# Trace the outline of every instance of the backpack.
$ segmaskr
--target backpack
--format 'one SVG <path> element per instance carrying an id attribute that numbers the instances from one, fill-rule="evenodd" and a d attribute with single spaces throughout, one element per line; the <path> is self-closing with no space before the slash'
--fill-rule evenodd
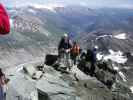
<path id="1" fill-rule="evenodd" d="M 74 54 L 79 55 L 80 53 L 80 46 L 78 45 L 74 45 L 71 50 L 72 54 Z"/>
<path id="2" fill-rule="evenodd" d="M 10 32 L 10 28 L 9 17 L 5 9 L 1 3 L 0 6 L 0 35 L 4 35 L 9 33 Z"/>

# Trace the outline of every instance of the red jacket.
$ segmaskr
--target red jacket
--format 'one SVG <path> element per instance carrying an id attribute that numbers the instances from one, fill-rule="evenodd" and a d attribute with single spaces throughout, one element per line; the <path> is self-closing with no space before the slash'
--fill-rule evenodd
<path id="1" fill-rule="evenodd" d="M 4 35 L 9 33 L 10 31 L 10 26 L 9 17 L 5 9 L 1 3 L 0 6 L 0 35 Z"/>

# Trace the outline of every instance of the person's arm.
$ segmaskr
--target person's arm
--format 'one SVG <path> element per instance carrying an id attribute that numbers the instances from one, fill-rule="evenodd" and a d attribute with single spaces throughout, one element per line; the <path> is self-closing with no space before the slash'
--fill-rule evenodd
<path id="1" fill-rule="evenodd" d="M 63 49 L 63 47 L 64 39 L 61 39 L 58 46 L 58 50 Z"/>
<path id="2" fill-rule="evenodd" d="M 72 40 L 69 40 L 70 49 L 71 48 L 73 47 L 73 43 Z"/>
<path id="3" fill-rule="evenodd" d="M 4 74 L 2 77 L 1 75 L 1 81 L 3 85 L 7 83 L 5 81 L 6 79 Z"/>

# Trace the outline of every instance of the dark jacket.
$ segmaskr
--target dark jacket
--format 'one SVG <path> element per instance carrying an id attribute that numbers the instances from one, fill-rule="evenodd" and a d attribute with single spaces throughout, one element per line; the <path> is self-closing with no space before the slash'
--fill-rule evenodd
<path id="1" fill-rule="evenodd" d="M 93 50 L 88 49 L 87 52 L 86 57 L 86 61 L 91 61 L 93 63 L 97 62 L 96 61 L 96 52 L 97 51 Z"/>
<path id="2" fill-rule="evenodd" d="M 70 40 L 68 39 L 66 42 L 64 38 L 62 38 L 59 44 L 58 49 L 58 50 L 65 49 L 65 50 L 68 49 L 72 48 L 72 45 Z"/>

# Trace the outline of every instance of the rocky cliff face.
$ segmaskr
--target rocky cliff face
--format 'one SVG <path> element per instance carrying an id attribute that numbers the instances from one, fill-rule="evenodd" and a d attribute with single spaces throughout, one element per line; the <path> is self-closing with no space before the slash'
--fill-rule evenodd
<path id="1" fill-rule="evenodd" d="M 89 77 L 91 76 L 85 74 L 75 66 L 73 66 L 72 70 L 68 73 L 63 73 L 60 71 L 55 70 L 52 66 L 46 66 L 48 65 L 43 66 L 43 59 L 41 63 L 41 61 L 33 62 L 17 66 L 16 68 L 7 69 L 6 74 L 10 80 L 8 87 L 7 96 L 7 100 L 40 100 L 71 100 L 132 100 L 132 95 L 131 91 L 128 87 L 123 84 L 119 82 L 115 83 L 111 90 L 105 85 L 100 81 L 99 81 L 94 77 Z"/>
<path id="2" fill-rule="evenodd" d="M 10 76 L 11 80 L 11 82 L 9 85 L 9 90 L 7 94 L 7 99 L 10 100 L 16 100 L 19 98 L 21 98 L 21 100 L 43 100 L 44 98 L 47 100 L 87 100 L 93 98 L 94 100 L 98 100 L 96 99 L 99 98 L 102 100 L 105 98 L 109 100 L 112 100 L 112 98 L 111 94 L 107 88 L 101 83 L 94 78 L 87 76 L 77 69 L 76 71 L 75 67 L 73 71 L 71 74 L 62 74 L 51 67 L 49 66 L 45 66 L 45 72 L 41 78 L 39 78 L 36 80 L 31 79 L 31 73 L 32 75 L 35 71 L 37 73 L 33 66 L 29 65 L 24 65 L 27 67 L 28 73 L 26 74 L 23 73 L 23 70 L 19 70 L 21 71 L 14 73 L 12 74 L 14 75 Z M 73 74 L 76 73 L 77 78 L 81 81 L 77 82 Z M 12 72 L 13 71 L 15 72 L 15 68 L 14 70 L 12 68 Z M 95 91 L 101 91 L 100 93 Z M 9 70 L 9 75 L 11 74 Z M 18 85 L 22 84 L 21 85 L 21 86 Z M 83 85 L 87 84 L 86 85 L 86 86 Z M 106 95 L 103 94 L 106 93 Z M 29 66 L 29 70 L 28 68 Z"/>

